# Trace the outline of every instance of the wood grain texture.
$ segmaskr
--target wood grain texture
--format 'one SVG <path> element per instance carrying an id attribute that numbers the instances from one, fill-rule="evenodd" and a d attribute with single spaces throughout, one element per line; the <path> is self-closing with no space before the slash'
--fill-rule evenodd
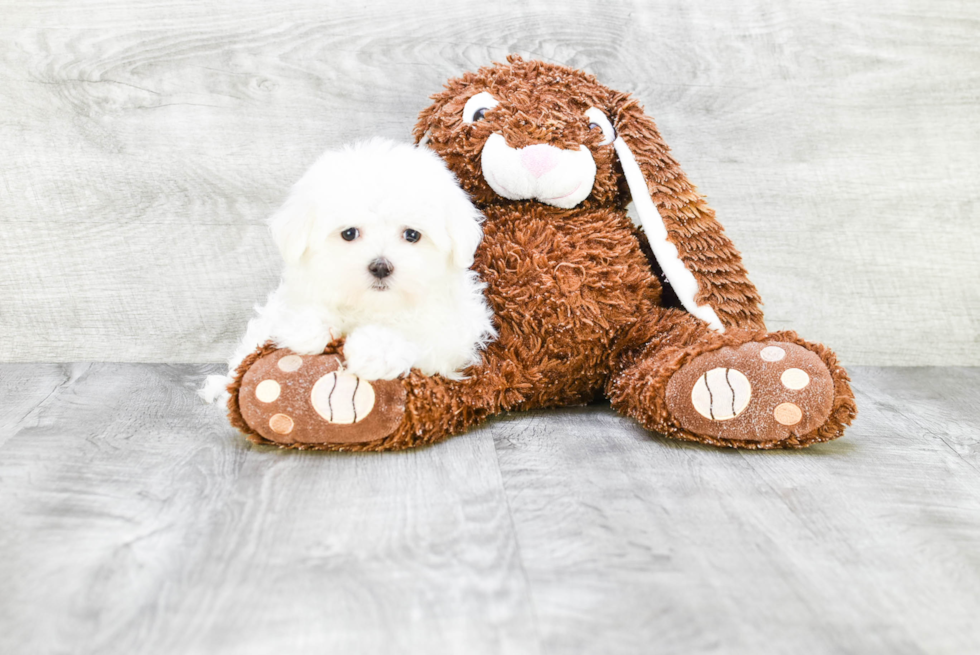
<path id="1" fill-rule="evenodd" d="M 469 4 L 437 0 L 428 3 L 254 2 L 159 0 L 145 3 L 9 0 L 0 7 L 0 231 L 0 360 L 215 361 L 226 357 L 251 311 L 275 283 L 279 262 L 260 224 L 319 151 L 368 134 L 407 139 L 416 114 L 446 79 L 514 52 L 586 69 L 614 88 L 635 92 L 654 117 L 679 160 L 719 213 L 762 293 L 770 329 L 791 328 L 836 347 L 846 364 L 980 364 L 980 233 L 980 124 L 976 118 L 980 63 L 980 6 L 955 0 L 849 3 L 832 0 L 732 3 L 562 1 Z"/>
<path id="2" fill-rule="evenodd" d="M 980 628 L 974 618 L 980 607 L 980 481 L 978 476 L 980 369 L 855 369 L 853 383 L 862 413 L 843 439 L 797 452 L 728 451 L 654 438 L 627 419 L 595 407 L 515 415 L 492 425 L 500 464 L 545 651 L 550 654 L 596 652 L 637 653 L 967 653 L 980 649 Z"/>
<path id="3" fill-rule="evenodd" d="M 800 451 L 737 452 L 674 442 L 644 432 L 603 405 L 504 416 L 473 432 L 416 452 L 352 455 L 282 451 L 251 445 L 226 425 L 219 409 L 201 404 L 192 391 L 215 366 L 123 364 L 0 364 L 0 518 L 0 652 L 37 654 L 276 653 L 618 653 L 753 653 L 973 653 L 980 645 L 980 390 L 980 368 L 855 368 L 854 387 L 863 413 L 842 440 Z"/>
<path id="4" fill-rule="evenodd" d="M 533 617 L 489 432 L 431 449 L 380 457 L 334 457 L 251 446 L 228 426 L 219 408 L 202 404 L 193 391 L 201 382 L 201 366 L 76 364 L 57 368 L 7 364 L 0 367 L 0 380 L 34 379 L 35 406 L 31 420 L 20 420 L 24 405 L 0 411 L 0 425 L 15 426 L 0 448 L 0 626 L 0 653 L 309 653 L 537 653 Z"/>
<path id="5" fill-rule="evenodd" d="M 5 366 L 0 377 L 0 398 L 2 402 L 0 414 L 0 446 L 18 431 L 28 425 L 36 424 L 38 414 L 46 404 L 46 401 L 71 379 L 67 366 L 54 364 L 41 364 L 32 366 Z"/>

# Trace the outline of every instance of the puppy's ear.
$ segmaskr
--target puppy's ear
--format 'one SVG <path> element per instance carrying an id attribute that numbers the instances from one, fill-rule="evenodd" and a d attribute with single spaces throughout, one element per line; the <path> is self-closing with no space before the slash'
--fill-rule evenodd
<path id="1" fill-rule="evenodd" d="M 697 192 L 669 151 L 652 119 L 646 115 L 635 99 L 623 93 L 614 100 L 611 115 L 617 135 L 614 144 L 640 222 L 660 266 L 686 310 L 722 332 L 726 326 L 764 330 L 761 300 L 754 285 L 749 281 L 739 253 L 714 217 L 714 212 Z"/>
<path id="2" fill-rule="evenodd" d="M 297 263 L 303 256 L 309 247 L 315 220 L 315 207 L 311 200 L 295 186 L 283 206 L 269 219 L 268 223 L 274 240 L 285 262 L 289 264 Z"/>
<path id="3" fill-rule="evenodd" d="M 449 238 L 453 261 L 456 266 L 467 269 L 473 265 L 475 252 L 483 237 L 482 229 L 480 224 L 483 219 L 482 215 L 469 201 L 465 196 L 464 192 L 460 191 L 461 199 L 453 202 L 446 227 Z"/>
<path id="4" fill-rule="evenodd" d="M 430 220 L 440 215 L 441 221 L 438 225 L 429 223 L 433 230 L 429 233 L 439 249 L 450 253 L 453 264 L 461 268 L 468 268 L 472 266 L 476 249 L 482 240 L 483 234 L 481 226 L 485 216 L 476 208 L 465 190 L 459 186 L 459 181 L 443 159 L 436 152 L 418 144 L 416 152 L 425 153 L 417 168 L 420 175 L 419 184 L 428 189 L 429 197 L 440 199 L 441 212 L 430 212 Z M 417 127 L 416 138 L 421 135 Z M 420 126 L 425 124 L 425 120 L 420 120 Z"/>

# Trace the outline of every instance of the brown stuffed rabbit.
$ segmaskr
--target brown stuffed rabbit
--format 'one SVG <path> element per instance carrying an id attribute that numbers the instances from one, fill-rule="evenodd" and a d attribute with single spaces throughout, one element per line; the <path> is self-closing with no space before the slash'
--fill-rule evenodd
<path id="1" fill-rule="evenodd" d="M 792 332 L 766 333 L 757 290 L 748 279 L 737 250 L 669 152 L 654 123 L 630 95 L 610 90 L 580 70 L 515 57 L 451 81 L 420 116 L 414 136 L 443 157 L 487 219 L 474 267 L 488 286 L 486 296 L 495 314 L 499 336 L 486 350 L 481 364 L 467 369 L 461 381 L 412 373 L 401 380 L 368 382 L 371 403 L 339 395 L 330 402 L 362 403 L 361 418 L 337 422 L 309 401 L 319 380 L 333 380 L 342 362 L 342 342 L 333 343 L 323 355 L 301 357 L 267 346 L 246 359 L 238 371 L 229 402 L 231 422 L 256 441 L 292 447 L 349 450 L 400 449 L 439 441 L 503 411 L 587 403 L 600 394 L 647 428 L 675 438 L 743 448 L 799 447 L 840 437 L 857 412 L 846 373 L 828 348 L 804 341 Z M 255 391 L 265 379 L 275 379 L 291 392 L 272 403 L 264 402 Z M 641 230 L 626 214 L 632 200 Z"/>

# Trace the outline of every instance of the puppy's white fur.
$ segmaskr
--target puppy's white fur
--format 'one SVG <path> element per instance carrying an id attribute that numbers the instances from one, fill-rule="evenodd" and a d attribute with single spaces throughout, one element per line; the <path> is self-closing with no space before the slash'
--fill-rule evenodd
<path id="1" fill-rule="evenodd" d="M 332 340 L 345 335 L 345 369 L 366 379 L 393 379 L 416 367 L 428 375 L 437 374 L 457 378 L 462 368 L 479 361 L 479 351 L 495 336 L 491 312 L 482 293 L 484 285 L 469 268 L 482 237 L 481 216 L 440 158 L 430 150 L 375 138 L 323 154 L 293 188 L 284 205 L 268 222 L 285 263 L 281 282 L 248 325 L 245 335 L 230 360 L 228 376 L 211 376 L 200 393 L 209 403 L 221 396 L 242 359 L 268 340 L 301 354 L 318 354 Z M 368 265 L 382 258 L 393 268 L 390 275 L 380 280 L 369 272 Z M 422 234 L 414 244 L 405 237 L 407 229 Z M 341 234 L 354 228 L 358 236 L 348 242 Z"/>

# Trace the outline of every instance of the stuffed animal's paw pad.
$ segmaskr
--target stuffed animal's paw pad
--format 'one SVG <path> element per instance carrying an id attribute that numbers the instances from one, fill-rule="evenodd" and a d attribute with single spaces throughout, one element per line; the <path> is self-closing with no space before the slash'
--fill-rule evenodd
<path id="1" fill-rule="evenodd" d="M 683 428 L 695 434 L 746 442 L 775 442 L 806 434 L 818 428 L 829 416 L 833 400 L 833 384 L 829 371 L 817 354 L 795 344 L 779 342 L 750 342 L 738 347 L 726 347 L 697 356 L 673 375 L 667 387 L 668 408 Z"/>
<path id="2" fill-rule="evenodd" d="M 372 384 L 354 375 L 340 371 L 323 375 L 313 386 L 311 398 L 313 408 L 326 422 L 340 424 L 353 424 L 365 419 L 374 408 L 376 397 Z"/>
<path id="3" fill-rule="evenodd" d="M 710 420 L 721 421 L 734 419 L 742 413 L 748 405 L 751 397 L 752 387 L 746 376 L 736 369 L 721 367 L 715 367 L 700 376 L 691 391 L 691 402 L 697 412 L 702 416 Z"/>
<path id="4" fill-rule="evenodd" d="M 404 412 L 405 390 L 400 381 L 368 381 L 344 371 L 340 357 L 333 355 L 302 356 L 279 349 L 259 359 L 245 373 L 239 393 L 239 406 L 243 418 L 249 426 L 267 440 L 283 445 L 310 445 L 360 443 L 376 440 L 390 435 L 401 421 Z"/>

